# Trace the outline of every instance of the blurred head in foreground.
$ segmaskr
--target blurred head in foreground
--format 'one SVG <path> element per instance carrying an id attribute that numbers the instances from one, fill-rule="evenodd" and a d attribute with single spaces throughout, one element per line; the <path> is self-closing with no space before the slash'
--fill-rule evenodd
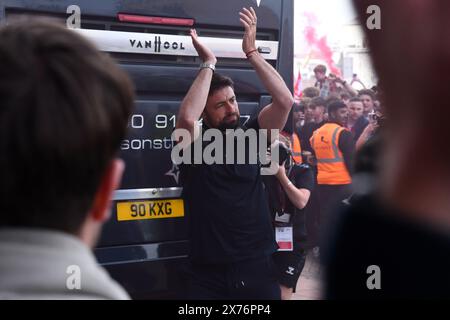
<path id="1" fill-rule="evenodd" d="M 68 233 L 78 237 L 89 246 L 94 246 L 102 224 L 109 216 L 109 206 L 113 190 L 119 185 L 124 165 L 117 157 L 120 142 L 124 137 L 133 101 L 133 88 L 128 76 L 108 57 L 99 52 L 89 43 L 74 32 L 45 22 L 22 22 L 0 28 L 0 151 L 0 228 L 19 228 L 48 229 Z"/>
<path id="2" fill-rule="evenodd" d="M 450 148 L 448 126 L 450 92 L 447 87 L 450 82 L 450 44 L 446 32 L 450 26 L 450 3 L 442 1 L 418 1 L 412 0 L 386 1 L 353 0 L 368 39 L 374 65 L 380 80 L 380 87 L 384 94 L 385 112 L 389 120 L 386 124 L 386 136 L 383 153 L 382 189 L 385 199 L 400 207 L 416 213 L 422 218 L 442 226 L 443 222 L 450 229 L 450 197 L 448 197 L 450 186 L 450 167 L 447 162 L 450 157 Z M 378 5 L 381 11 L 381 30 L 370 30 L 365 27 L 368 16 L 366 12 L 369 5 Z M 411 161 L 420 154 L 420 161 Z M 423 217 L 418 212 L 428 212 Z M 439 116 L 430 116 L 430 111 Z"/>
<path id="3" fill-rule="evenodd" d="M 450 167 L 448 163 L 450 152 L 448 125 L 450 91 L 446 88 L 450 82 L 450 43 L 446 33 L 450 26 L 450 2 L 406 0 L 399 1 L 377 0 L 353 0 L 361 23 L 368 40 L 375 69 L 380 79 L 380 89 L 383 94 L 381 103 L 386 117 L 377 154 L 381 157 L 376 190 L 370 195 L 362 197 L 341 214 L 335 233 L 331 235 L 324 261 L 327 265 L 326 280 L 326 297 L 331 298 L 441 298 L 449 296 L 450 288 L 450 259 L 448 255 L 450 248 Z M 369 30 L 366 25 L 368 7 L 377 5 L 381 15 L 381 29 Z"/>

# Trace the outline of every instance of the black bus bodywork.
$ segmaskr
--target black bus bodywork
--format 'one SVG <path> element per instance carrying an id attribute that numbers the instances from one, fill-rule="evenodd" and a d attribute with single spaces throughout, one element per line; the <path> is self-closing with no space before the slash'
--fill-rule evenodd
<path id="1" fill-rule="evenodd" d="M 136 93 L 136 108 L 130 120 L 128 137 L 122 142 L 121 155 L 126 163 L 126 169 L 120 189 L 116 192 L 111 220 L 104 226 L 101 238 L 95 251 L 98 260 L 117 281 L 121 283 L 133 298 L 164 299 L 179 298 L 183 290 L 183 267 L 187 261 L 188 243 L 188 222 L 189 212 L 185 212 L 180 196 L 181 191 L 178 168 L 172 164 L 170 155 L 172 144 L 170 137 L 175 125 L 177 111 L 197 72 L 200 62 L 193 49 L 189 36 L 189 28 L 194 27 L 218 56 L 217 71 L 233 78 L 241 115 L 241 122 L 257 115 L 261 108 L 270 102 L 270 97 L 243 54 L 241 47 L 243 28 L 239 21 L 238 12 L 244 7 L 254 6 L 258 16 L 257 44 L 261 53 L 279 72 L 291 89 L 293 81 L 293 0 L 178 0 L 104 0 L 100 1 L 84 0 L 0 0 L 0 22 L 19 19 L 25 15 L 50 18 L 65 24 L 71 15 L 67 8 L 77 4 L 81 13 L 81 33 L 95 43 L 102 51 L 109 52 L 129 74 L 134 82 Z"/>

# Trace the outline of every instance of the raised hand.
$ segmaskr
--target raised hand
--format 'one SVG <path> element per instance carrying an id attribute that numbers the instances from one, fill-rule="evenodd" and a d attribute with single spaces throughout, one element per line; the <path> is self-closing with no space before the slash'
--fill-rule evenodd
<path id="1" fill-rule="evenodd" d="M 216 64 L 217 60 L 214 54 L 209 48 L 199 41 L 197 33 L 195 29 L 191 29 L 190 31 L 190 35 L 192 40 L 192 42 L 201 60 L 206 63 Z"/>
<path id="2" fill-rule="evenodd" d="M 243 37 L 242 48 L 245 54 L 247 54 L 256 50 L 256 33 L 257 17 L 254 9 L 250 6 L 250 10 L 244 7 L 241 12 L 239 12 L 241 22 L 245 28 L 245 32 Z"/>

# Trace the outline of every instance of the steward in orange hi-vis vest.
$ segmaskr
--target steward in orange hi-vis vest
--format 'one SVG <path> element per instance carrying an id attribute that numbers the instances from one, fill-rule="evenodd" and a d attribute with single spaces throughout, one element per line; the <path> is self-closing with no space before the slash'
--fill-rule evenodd
<path id="1" fill-rule="evenodd" d="M 323 184 L 326 185 L 343 185 L 352 183 L 351 177 L 346 167 L 342 153 L 339 147 L 339 138 L 341 133 L 345 128 L 335 123 L 328 123 L 316 130 L 310 140 L 313 149 L 317 160 L 318 172 L 317 180 L 319 185 Z"/>
<path id="2" fill-rule="evenodd" d="M 293 143 L 292 144 L 292 157 L 297 165 L 302 163 L 302 152 L 301 147 L 300 140 L 296 132 L 292 136 Z"/>

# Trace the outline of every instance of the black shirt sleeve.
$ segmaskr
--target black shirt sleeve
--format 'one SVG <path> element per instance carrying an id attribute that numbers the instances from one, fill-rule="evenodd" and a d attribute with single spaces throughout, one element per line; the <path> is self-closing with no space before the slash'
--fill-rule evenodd
<path id="1" fill-rule="evenodd" d="M 345 164 L 347 169 L 351 176 L 353 173 L 353 161 L 355 149 L 355 144 L 352 133 L 351 132 L 347 130 L 343 130 L 340 135 L 339 142 L 339 148 L 341 151 L 343 155 Z"/>
<path id="2" fill-rule="evenodd" d="M 292 181 L 297 188 L 302 189 L 306 189 L 310 191 L 314 190 L 314 176 L 313 171 L 309 166 L 301 165 L 297 165 L 292 168 L 293 172 L 290 174 L 291 178 L 290 180 Z"/>
<path id="3" fill-rule="evenodd" d="M 258 120 L 258 117 L 254 117 L 256 118 L 249 119 L 247 123 L 244 125 L 244 129 L 252 129 L 259 130 L 260 128 Z"/>

